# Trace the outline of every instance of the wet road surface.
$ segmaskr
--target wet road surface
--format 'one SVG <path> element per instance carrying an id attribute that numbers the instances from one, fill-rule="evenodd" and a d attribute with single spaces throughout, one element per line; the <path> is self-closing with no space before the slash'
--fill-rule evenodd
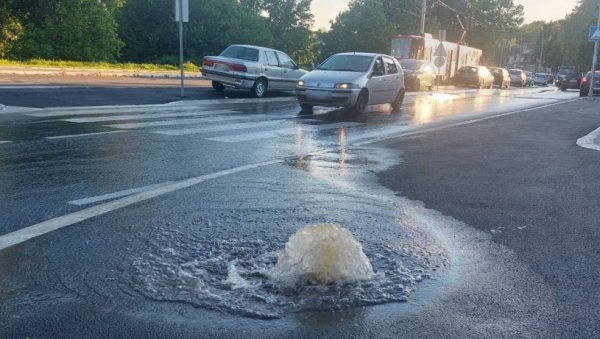
<path id="1" fill-rule="evenodd" d="M 0 269 L 7 273 L 0 281 L 1 317 L 10 323 L 4 333 L 13 335 L 44 336 L 59 334 L 110 336 L 140 335 L 157 336 L 269 336 L 399 336 L 439 335 L 479 337 L 494 334 L 509 336 L 535 336 L 552 333 L 556 318 L 556 298 L 541 274 L 523 263 L 516 254 L 494 242 L 493 233 L 477 230 L 414 201 L 399 197 L 378 185 L 374 173 L 401 169 L 406 160 L 403 147 L 382 147 L 399 139 L 416 139 L 466 127 L 493 124 L 502 116 L 520 116 L 523 109 L 547 105 L 546 109 L 575 98 L 577 94 L 528 89 L 511 91 L 487 90 L 409 96 L 401 112 L 390 112 L 388 107 L 376 107 L 360 117 L 341 110 L 317 109 L 313 115 L 300 114 L 296 102 L 285 97 L 265 100 L 194 101 L 151 107 L 66 108 L 0 113 L 1 167 L 2 186 L 0 236 L 3 241 L 17 243 L 0 251 Z M 275 288 L 264 274 L 290 235 L 305 224 L 336 221 L 351 230 L 361 242 L 379 275 L 372 284 L 286 292 Z M 39 224 L 43 235 L 26 241 L 12 233 Z M 227 284 L 232 263 L 248 286 L 239 290 Z M 391 185 L 403 195 L 403 177 L 393 172 Z M 444 141 L 430 147 L 446 150 L 454 146 Z M 410 198 L 429 202 L 413 193 Z M 424 326 L 435 318 L 436 326 Z M 430 165 L 422 164 L 423 173 Z"/>

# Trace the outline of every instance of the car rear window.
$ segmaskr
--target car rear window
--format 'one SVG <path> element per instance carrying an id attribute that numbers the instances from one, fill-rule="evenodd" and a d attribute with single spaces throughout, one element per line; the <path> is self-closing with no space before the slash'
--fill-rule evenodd
<path id="1" fill-rule="evenodd" d="M 220 56 L 251 61 L 259 61 L 259 52 L 257 49 L 248 47 L 240 46 L 230 46 L 224 50 L 220 55 Z"/>

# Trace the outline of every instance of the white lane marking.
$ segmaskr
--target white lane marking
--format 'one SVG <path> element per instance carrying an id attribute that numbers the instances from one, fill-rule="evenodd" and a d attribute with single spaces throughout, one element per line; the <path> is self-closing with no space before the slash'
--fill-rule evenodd
<path id="1" fill-rule="evenodd" d="M 271 138 L 288 135 L 293 135 L 297 133 L 299 128 L 306 128 L 310 131 L 317 131 L 341 128 L 363 125 L 362 123 L 348 122 L 337 123 L 320 125 L 313 125 L 299 124 L 294 127 L 262 132 L 248 133 L 235 135 L 231 135 L 209 138 L 204 138 L 208 140 L 222 142 L 231 143 L 255 140 Z"/>
<path id="2" fill-rule="evenodd" d="M 142 192 L 150 190 L 164 186 L 173 183 L 173 181 L 168 181 L 162 183 L 156 184 L 135 188 L 125 190 L 97 196 L 74 200 L 67 202 L 70 204 L 79 206 L 86 205 L 98 202 L 109 200 Z"/>
<path id="3" fill-rule="evenodd" d="M 187 179 L 170 184 L 154 189 L 88 208 L 76 212 L 52 219 L 0 236 L 0 251 L 9 247 L 22 243 L 31 239 L 79 222 L 146 200 L 150 199 L 204 182 L 213 179 L 248 170 L 284 162 L 284 159 L 280 160 L 274 160 L 256 164 L 252 164 Z M 493 115 L 478 119 L 424 129 L 420 131 L 412 131 L 402 134 L 389 135 L 384 137 L 352 144 L 352 146 L 360 146 L 397 138 L 465 125 L 509 115 L 545 108 L 561 104 L 561 103 L 554 103 L 526 109 Z M 318 150 L 307 155 L 325 153 L 328 150 Z M 578 99 L 568 100 L 563 103 L 571 102 Z"/>
<path id="4" fill-rule="evenodd" d="M 94 136 L 107 134 L 111 134 L 124 132 L 126 131 L 108 131 L 106 132 L 85 133 L 83 134 L 64 135 L 56 136 L 46 137 L 44 138 L 50 140 L 57 139 L 63 139 L 70 138 L 85 137 Z"/>
<path id="5" fill-rule="evenodd" d="M 600 128 L 597 128 L 597 129 L 586 135 L 578 139 L 576 143 L 579 146 L 585 148 L 597 150 L 600 150 L 600 144 L 594 141 L 598 139 L 600 142 Z"/>
<path id="6" fill-rule="evenodd" d="M 249 170 L 284 162 L 281 160 L 273 160 L 270 161 L 247 165 L 203 175 L 186 179 L 168 184 L 166 183 L 160 187 L 142 192 L 81 210 L 70 214 L 47 220 L 19 230 L 0 236 L 0 251 L 12 246 L 22 243 L 31 239 L 48 233 L 113 211 L 122 208 L 169 193 L 196 185 L 206 181 Z"/>
<path id="7" fill-rule="evenodd" d="M 215 132 L 220 132 L 224 131 L 241 129 L 266 127 L 279 124 L 289 120 L 279 119 L 281 120 L 272 120 L 260 122 L 252 123 L 234 123 L 214 126 L 193 128 L 188 128 L 168 130 L 164 130 L 154 131 L 154 133 L 173 136 L 177 136 L 195 134 Z"/>
<path id="8" fill-rule="evenodd" d="M 160 118 L 170 118 L 183 117 L 203 115 L 214 114 L 224 114 L 237 112 L 230 110 L 216 110 L 214 111 L 202 111 L 182 113 L 173 112 L 167 113 L 156 113 L 148 112 L 150 113 L 140 112 L 141 114 L 120 115 L 108 116 L 93 117 L 81 118 L 74 118 L 62 119 L 62 121 L 78 123 L 103 122 L 108 121 L 136 120 L 140 120 Z"/>
<path id="9" fill-rule="evenodd" d="M 579 100 L 582 98 L 577 98 L 560 102 L 552 103 L 534 107 L 507 112 L 490 114 L 490 115 L 484 117 L 471 119 L 448 124 L 428 127 L 423 127 L 423 125 L 409 126 L 405 126 L 393 133 L 389 134 L 385 134 L 380 137 L 358 142 L 352 143 L 353 146 L 359 147 L 379 142 L 410 136 L 417 135 L 450 128 L 476 123 L 487 120 L 526 112 L 555 106 Z"/>
<path id="10" fill-rule="evenodd" d="M 0 140 L 0 144 L 9 143 L 13 142 L 12 141 L 4 140 Z"/>
<path id="11" fill-rule="evenodd" d="M 132 129 L 154 127 L 171 126 L 193 124 L 199 124 L 209 122 L 217 122 L 240 119 L 246 116 L 216 116 L 214 117 L 192 118 L 184 119 L 180 119 L 161 121 L 148 122 L 138 123 L 127 123 L 104 125 L 104 126 L 113 128 L 124 129 Z M 268 115 L 264 115 L 250 115 L 254 118 L 261 118 L 268 117 Z"/>

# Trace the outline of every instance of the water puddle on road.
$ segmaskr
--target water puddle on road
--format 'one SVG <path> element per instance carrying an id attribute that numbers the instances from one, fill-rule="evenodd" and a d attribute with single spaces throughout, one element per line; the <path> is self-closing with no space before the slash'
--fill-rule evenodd
<path id="1" fill-rule="evenodd" d="M 148 226 L 151 236 L 144 254 L 132 254 L 135 258 L 124 271 L 129 272 L 128 283 L 132 289 L 152 300 L 185 303 L 195 306 L 242 316 L 265 319 L 279 318 L 291 313 L 313 310 L 337 311 L 355 307 L 407 301 L 418 284 L 448 267 L 447 251 L 425 231 L 427 219 L 416 218 L 394 201 L 393 194 L 377 187 L 372 173 L 386 168 L 398 161 L 399 155 L 376 148 L 338 150 L 294 158 L 276 170 L 290 171 L 296 178 L 288 181 L 271 180 L 270 173 L 262 173 L 260 178 L 250 172 L 247 178 L 228 179 L 227 187 L 235 186 L 228 195 L 230 209 L 218 208 L 218 202 L 203 201 L 203 207 L 188 225 L 162 225 Z M 319 230 L 313 229 L 303 239 L 298 230 L 305 226 L 324 222 L 340 224 L 338 231 L 328 227 Z M 336 255 L 345 268 L 335 273 L 330 261 Z M 316 262 L 320 274 L 306 273 L 307 261 Z M 335 245 L 329 248 L 315 248 L 311 242 L 324 240 Z M 247 197 L 262 197 L 253 201 Z M 318 276 L 328 277 L 319 281 Z"/>

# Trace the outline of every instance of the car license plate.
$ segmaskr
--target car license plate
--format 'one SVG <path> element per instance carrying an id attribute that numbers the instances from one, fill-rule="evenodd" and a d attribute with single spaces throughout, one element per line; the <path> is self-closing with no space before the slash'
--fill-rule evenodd
<path id="1" fill-rule="evenodd" d="M 229 71 L 229 67 L 228 66 L 223 64 L 215 63 L 213 67 L 214 70 L 225 71 Z"/>

